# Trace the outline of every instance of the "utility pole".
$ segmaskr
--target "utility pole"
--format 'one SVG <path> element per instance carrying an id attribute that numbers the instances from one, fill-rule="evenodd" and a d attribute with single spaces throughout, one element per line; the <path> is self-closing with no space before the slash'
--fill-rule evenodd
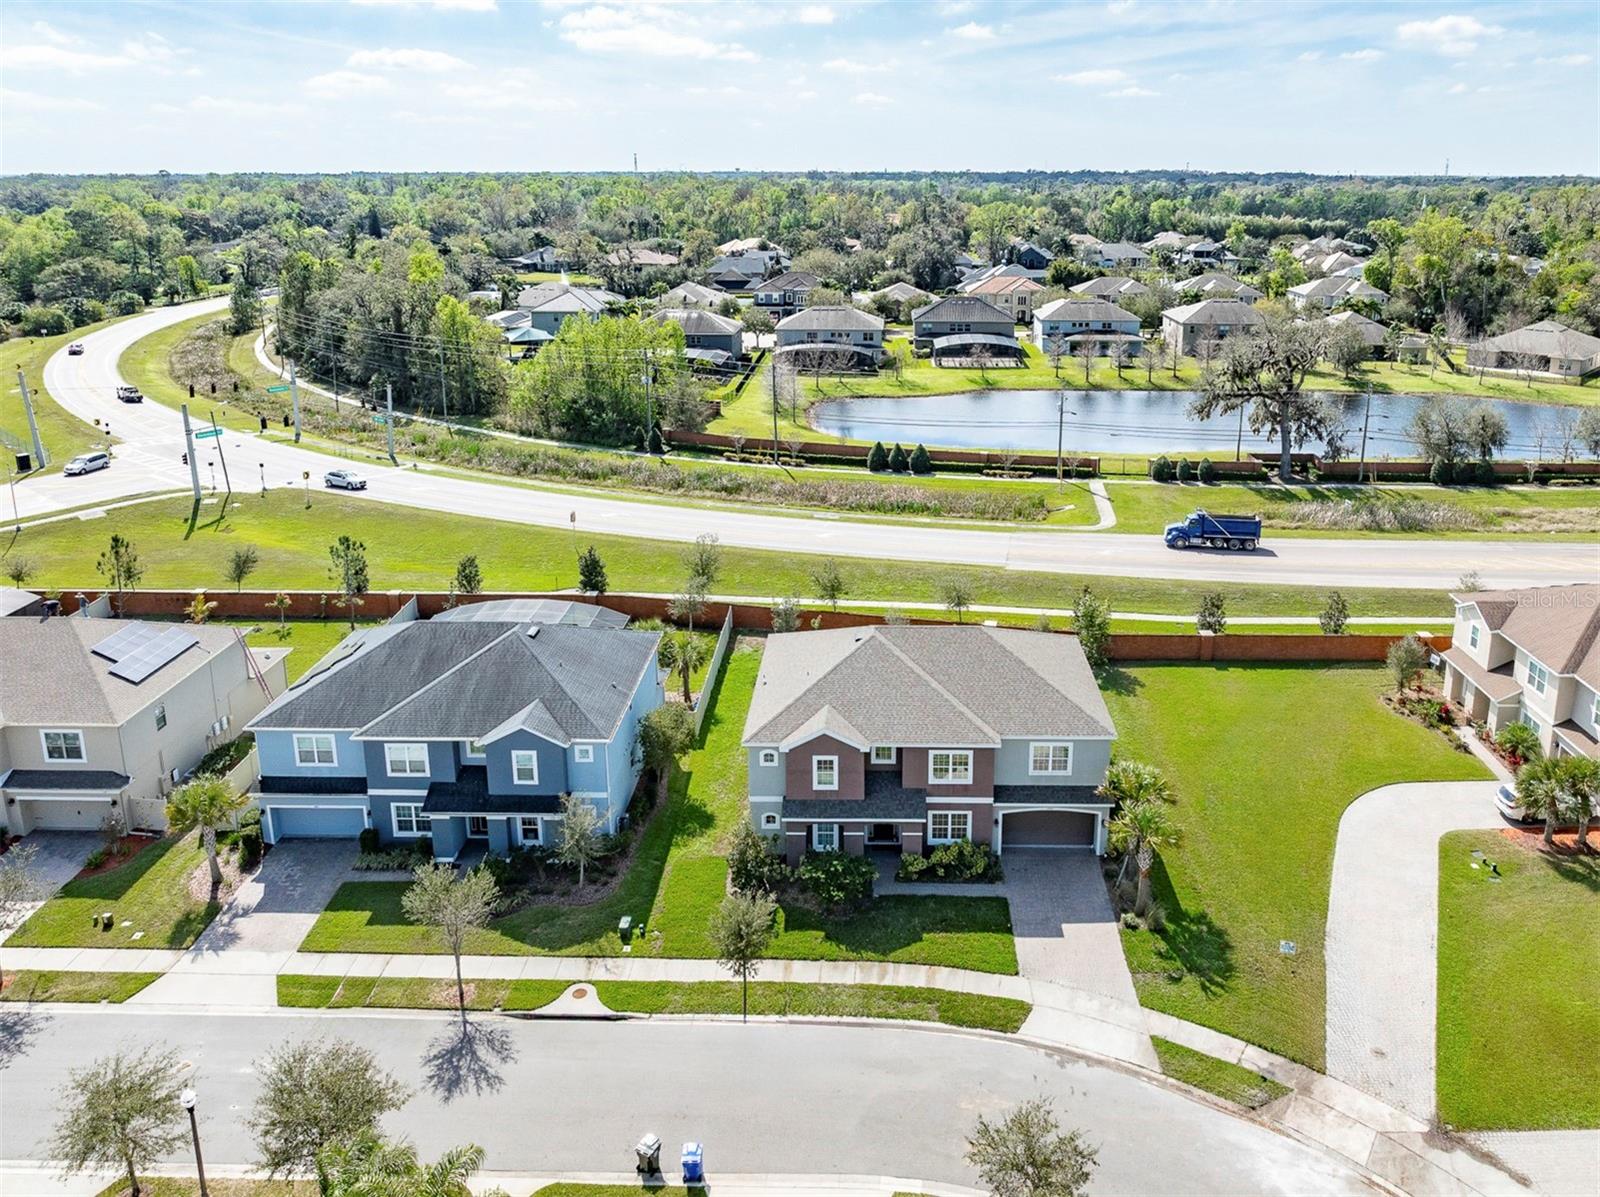
<path id="1" fill-rule="evenodd" d="M 392 388 L 392 383 L 386 382 L 386 428 L 388 457 L 392 464 L 397 464 L 394 446 L 394 414 Z"/>
<path id="2" fill-rule="evenodd" d="M 1064 432 L 1065 400 L 1065 391 L 1058 392 L 1058 442 L 1056 467 L 1058 486 L 1058 491 L 1064 487 L 1063 464 Z"/>
<path id="3" fill-rule="evenodd" d="M 187 462 L 190 470 L 192 490 L 195 502 L 198 506 L 202 496 L 198 475 L 198 470 L 188 406 L 184 403 L 181 407 Z"/>
<path id="4" fill-rule="evenodd" d="M 771 365 L 769 371 L 769 375 L 771 382 L 771 400 L 773 420 L 772 449 L 774 466 L 780 465 L 778 438 L 778 414 L 779 404 L 777 380 L 778 363 L 775 347 L 771 357 Z"/>
<path id="5" fill-rule="evenodd" d="M 444 350 L 442 340 L 438 350 L 440 390 L 442 410 L 444 420 L 448 421 L 449 417 L 444 364 Z"/>
<path id="6" fill-rule="evenodd" d="M 301 420 L 298 394 L 296 368 L 292 358 L 289 362 L 290 383 L 294 428 L 294 441 L 297 445 L 301 439 Z"/>
<path id="7" fill-rule="evenodd" d="M 40 469 L 46 464 L 44 451 L 23 369 L 18 368 L 17 375 L 22 402 L 29 427 L 34 454 L 34 469 Z"/>
<path id="8" fill-rule="evenodd" d="M 1365 459 L 1370 422 L 1372 401 L 1372 391 L 1370 386 L 1367 390 L 1360 453 L 1360 463 L 1358 467 L 1358 484 L 1364 482 Z"/>
<path id="9" fill-rule="evenodd" d="M 214 439 L 224 475 L 226 493 L 231 496 L 231 482 L 226 464 L 221 432 L 216 420 L 213 408 L 211 416 Z"/>

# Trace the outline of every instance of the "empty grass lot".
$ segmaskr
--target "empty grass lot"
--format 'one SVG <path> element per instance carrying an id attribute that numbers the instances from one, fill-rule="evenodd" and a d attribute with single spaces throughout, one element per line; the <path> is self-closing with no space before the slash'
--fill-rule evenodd
<path id="1" fill-rule="evenodd" d="M 16 553 L 36 564 L 35 585 L 100 591 L 96 561 L 113 532 L 130 538 L 144 565 L 143 586 L 225 590 L 228 555 L 235 546 L 254 545 L 261 561 L 249 584 L 259 589 L 324 589 L 329 586 L 328 546 L 339 533 L 348 534 L 366 543 L 373 589 L 446 589 L 460 555 L 476 553 L 489 590 L 570 589 L 578 580 L 570 531 L 411 509 L 314 491 L 309 509 L 303 496 L 291 489 L 202 507 L 198 525 L 190 526 L 191 505 L 184 498 L 156 500 L 112 509 L 90 522 L 64 521 L 26 526 L 18 537 L 0 542 L 0 564 Z M 941 601 L 941 584 L 955 576 L 970 584 L 975 604 L 1063 607 L 1087 584 L 1120 611 L 1192 614 L 1204 590 L 1221 591 L 1234 615 L 1315 615 L 1325 603 L 1322 588 L 1250 583 L 1237 584 L 1088 576 L 895 561 L 840 558 L 849 600 Z M 645 539 L 579 532 L 582 545 L 593 544 L 605 561 L 612 590 L 673 593 L 686 575 L 679 547 Z M 717 588 L 722 593 L 755 595 L 810 594 L 816 589 L 810 574 L 822 558 L 793 553 L 726 547 Z M 1351 588 L 1345 591 L 1353 615 L 1449 618 L 1449 600 L 1438 591 Z"/>
<path id="2" fill-rule="evenodd" d="M 180 838 L 167 837 L 144 849 L 124 864 L 90 877 L 70 881 L 6 940 L 10 947 L 93 947 L 182 949 L 191 946 L 221 907 L 216 900 L 196 900 L 189 893 L 189 879 L 205 862 L 196 832 Z M 115 917 L 112 929 L 105 932 L 91 925 L 90 916 L 109 911 Z"/>
<path id="3" fill-rule="evenodd" d="M 157 979 L 159 973 L 107 973 L 48 970 L 20 970 L 6 974 L 4 991 L 0 995 L 0 1001 L 15 1002 L 122 1003 Z"/>
<path id="4" fill-rule="evenodd" d="M 1594 1047 L 1600 981 L 1600 856 L 1548 855 L 1533 842 L 1493 831 L 1460 831 L 1441 837 L 1438 942 L 1437 1097 L 1440 1120 L 1461 1130 L 1600 1128 L 1600 1056 Z M 1500 880 L 1494 882 L 1485 868 L 1472 869 L 1474 849 L 1498 865 Z"/>
<path id="5" fill-rule="evenodd" d="M 1105 686 L 1118 733 L 1117 755 L 1154 764 L 1165 772 L 1177 797 L 1172 814 L 1182 842 L 1161 852 L 1154 871 L 1154 893 L 1167 915 L 1163 932 L 1123 931 L 1123 943 L 1142 1004 L 1234 1035 L 1319 1069 L 1324 1065 L 1325 982 L 1323 948 L 1331 866 L 1339 817 L 1352 799 L 1378 786 L 1403 781 L 1479 779 L 1489 776 L 1474 757 L 1453 749 L 1442 736 L 1392 713 L 1379 702 L 1387 672 L 1376 666 L 1150 665 L 1114 671 Z M 1280 955 L 1280 941 L 1293 941 L 1295 954 Z"/>

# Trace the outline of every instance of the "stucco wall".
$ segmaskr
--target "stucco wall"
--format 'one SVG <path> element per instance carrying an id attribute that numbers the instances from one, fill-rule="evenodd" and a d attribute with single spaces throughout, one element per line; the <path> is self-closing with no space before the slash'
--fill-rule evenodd
<path id="1" fill-rule="evenodd" d="M 902 765 L 902 781 L 905 786 L 913 788 L 927 787 L 930 798 L 947 797 L 992 796 L 995 779 L 995 750 L 988 748 L 973 749 L 972 783 L 955 785 L 930 783 L 928 769 L 929 749 L 905 747 L 900 750 Z"/>
<path id="2" fill-rule="evenodd" d="M 829 736 L 824 735 L 792 748 L 784 758 L 786 797 L 793 798 L 860 799 L 864 797 L 864 753 Z M 838 758 L 838 788 L 834 790 L 817 790 L 813 788 L 813 758 L 818 756 L 834 756 Z"/>

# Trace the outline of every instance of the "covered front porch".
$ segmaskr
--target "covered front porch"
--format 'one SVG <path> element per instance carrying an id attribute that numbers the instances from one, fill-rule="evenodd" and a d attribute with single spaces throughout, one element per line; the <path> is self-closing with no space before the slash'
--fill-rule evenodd
<path id="1" fill-rule="evenodd" d="M 463 768 L 456 782 L 435 782 L 429 787 L 420 812 L 426 818 L 435 860 L 454 861 L 478 849 L 497 855 L 506 855 L 518 848 L 547 846 L 554 842 L 555 825 L 560 823 L 560 801 L 557 795 L 501 795 L 488 793 L 486 770 L 479 768 Z"/>

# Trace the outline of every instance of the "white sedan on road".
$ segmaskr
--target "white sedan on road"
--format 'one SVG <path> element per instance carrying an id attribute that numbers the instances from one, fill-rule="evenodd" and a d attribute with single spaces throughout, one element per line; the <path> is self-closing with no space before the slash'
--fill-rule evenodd
<path id="1" fill-rule="evenodd" d="M 327 472 L 324 476 L 325 487 L 352 490 L 363 490 L 367 488 L 367 480 L 357 472 L 347 469 L 336 469 Z"/>

